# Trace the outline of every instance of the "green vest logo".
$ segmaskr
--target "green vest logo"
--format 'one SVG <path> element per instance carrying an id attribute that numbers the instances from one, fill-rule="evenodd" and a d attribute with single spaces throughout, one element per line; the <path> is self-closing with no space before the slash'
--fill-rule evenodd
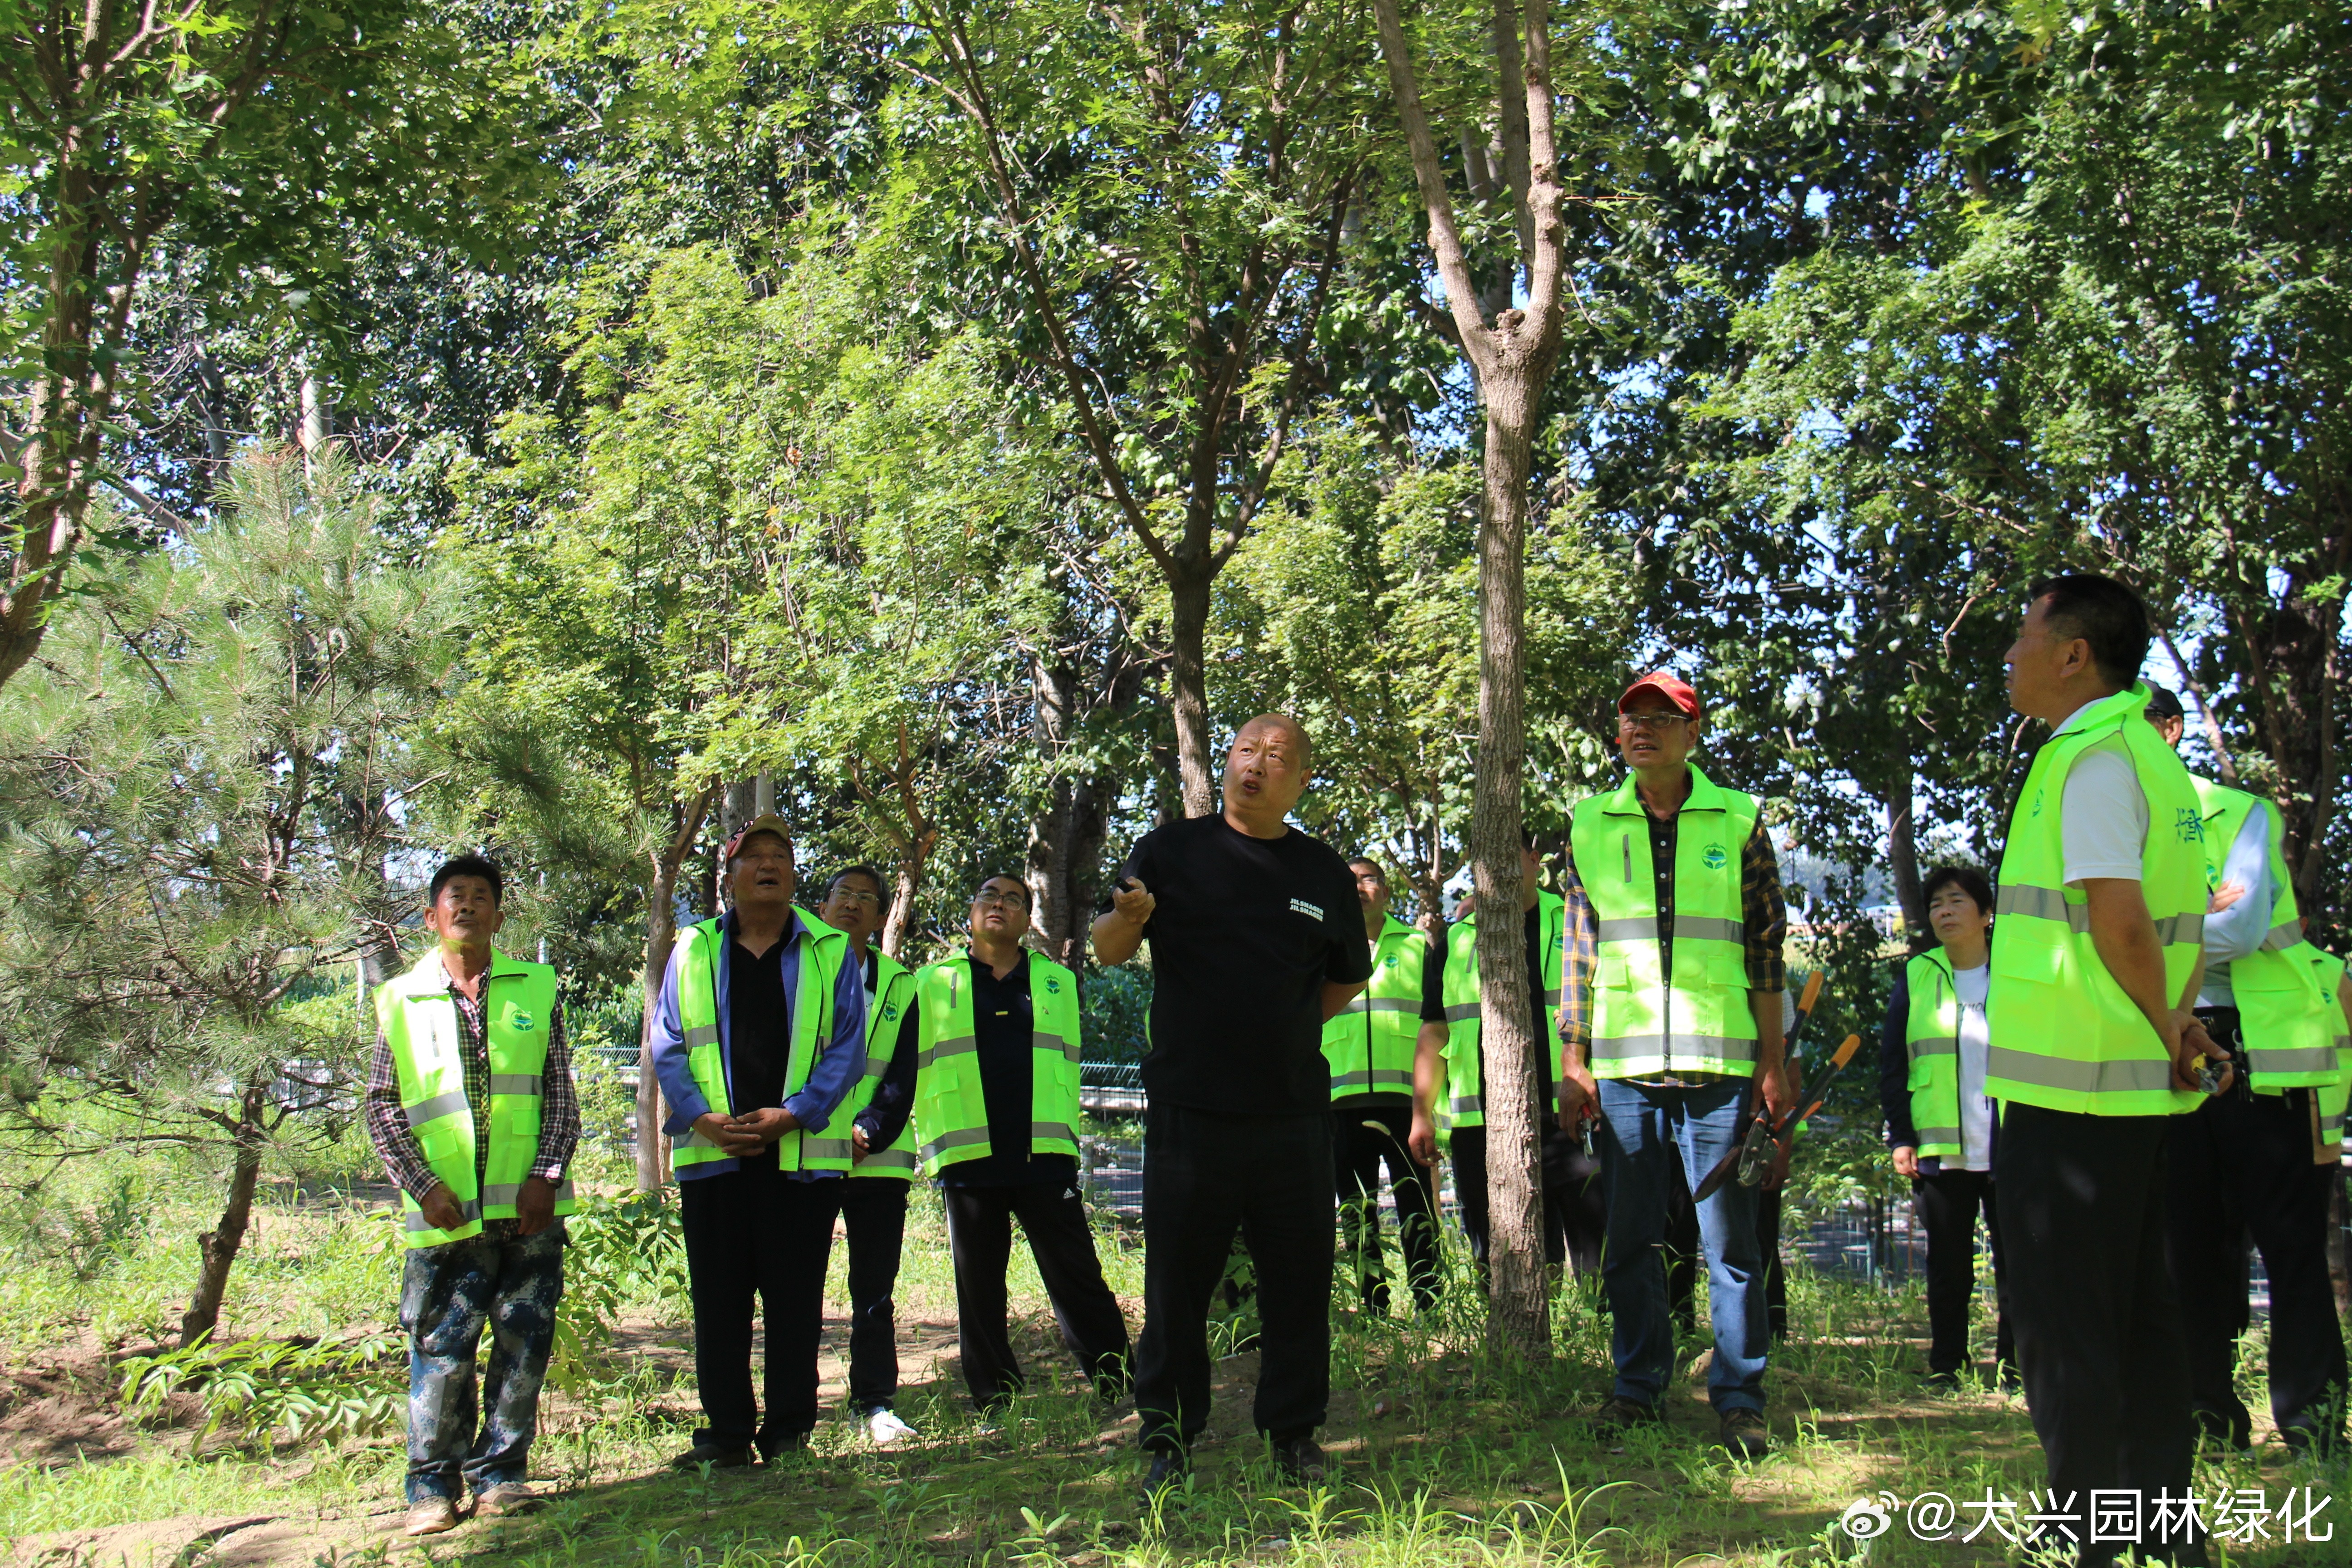
<path id="1" fill-rule="evenodd" d="M 515 1030 L 526 1032 L 533 1027 L 534 1021 L 531 1015 L 526 1012 L 517 1011 L 510 1015 L 509 1024 Z"/>
<path id="2" fill-rule="evenodd" d="M 1720 869 L 1727 864 L 1727 855 L 1724 847 L 1719 844 L 1710 844 L 1705 847 L 1702 856 L 1703 864 L 1710 869 Z"/>
<path id="3" fill-rule="evenodd" d="M 1398 963 L 1398 955 L 1392 952 L 1386 958 L 1383 963 L 1385 967 L 1392 970 Z"/>
<path id="4" fill-rule="evenodd" d="M 2202 822 L 2198 811 L 2186 808 L 2176 808 L 2176 829 L 2179 840 L 2184 843 L 2192 843 L 2200 841 L 2202 837 Z"/>
<path id="5" fill-rule="evenodd" d="M 1058 977 L 1048 976 L 1046 980 L 1046 985 L 1050 994 L 1058 994 L 1060 988 Z"/>

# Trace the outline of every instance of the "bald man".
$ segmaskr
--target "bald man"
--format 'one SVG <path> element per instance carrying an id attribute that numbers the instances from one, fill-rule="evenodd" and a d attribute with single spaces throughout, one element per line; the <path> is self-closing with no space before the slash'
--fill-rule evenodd
<path id="1" fill-rule="evenodd" d="M 1325 1458 L 1313 1436 L 1326 1416 L 1336 1213 L 1328 1068 L 1321 1049 L 1322 1026 L 1366 985 L 1372 963 L 1353 875 L 1339 853 L 1286 822 L 1310 777 L 1311 752 L 1305 730 L 1286 715 L 1263 715 L 1241 728 L 1227 755 L 1221 814 L 1159 826 L 1138 842 L 1121 868 L 1112 907 L 1094 923 L 1097 962 L 1123 963 L 1150 940 L 1154 984 L 1147 1058 L 1144 1187 L 1145 1311 L 1135 1384 L 1142 1447 L 1152 1454 L 1146 1499 L 1181 1482 L 1209 1413 L 1211 1373 L 1206 1320 L 1237 1230 L 1254 1259 L 1262 1326 L 1255 1422 L 1285 1478 L 1311 1484 L 1325 1476 Z"/>

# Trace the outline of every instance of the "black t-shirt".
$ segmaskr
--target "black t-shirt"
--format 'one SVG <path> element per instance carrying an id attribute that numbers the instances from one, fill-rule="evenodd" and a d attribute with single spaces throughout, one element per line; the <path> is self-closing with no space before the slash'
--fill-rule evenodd
<path id="1" fill-rule="evenodd" d="M 790 1049 L 790 1005 L 782 980 L 782 957 L 787 943 L 779 941 L 756 958 L 739 942 L 730 952 L 729 1039 L 730 1102 L 738 1112 L 782 1105 Z M 759 1155 L 741 1160 L 741 1168 L 773 1167 L 777 1163 L 776 1144 L 768 1144 Z"/>
<path id="2" fill-rule="evenodd" d="M 1544 944 L 1540 904 L 1527 910 L 1523 921 L 1528 983 L 1531 1010 L 1531 1026 L 1538 1043 L 1551 1039 L 1544 999 L 1543 973 Z M 1421 1014 L 1423 1022 L 1444 1022 L 1442 944 L 1434 946 L 1431 962 L 1424 973 Z M 1474 1052 L 1470 1064 L 1454 1063 L 1452 1070 L 1475 1074 L 1479 1095 L 1484 1098 L 1483 1056 Z M 1549 1084 L 1539 1082 L 1533 1088 L 1540 1124 L 1545 1121 L 1542 1112 L 1549 1097 Z"/>
<path id="3" fill-rule="evenodd" d="M 1076 1161 L 1066 1154 L 1029 1154 L 1034 1104 L 1034 1047 L 1029 968 L 1024 957 L 1001 981 L 985 963 L 971 961 L 975 1052 L 982 1074 L 983 1100 L 992 1152 L 982 1158 L 943 1167 L 940 1181 L 950 1186 L 990 1186 L 1045 1183 L 1076 1184 Z"/>
<path id="4" fill-rule="evenodd" d="M 1277 839 L 1258 839 L 1238 831 L 1217 814 L 1154 828 L 1135 845 L 1118 878 L 1139 877 L 1157 902 L 1144 934 L 1151 948 L 1154 989 L 1150 1018 L 1151 1049 L 1141 1067 L 1146 1093 L 1156 1101 L 1243 1114 L 1297 1114 L 1328 1110 L 1329 1070 L 1321 1050 L 1322 984 L 1368 980 L 1372 961 L 1353 879 L 1342 857 L 1320 840 L 1293 827 Z"/>

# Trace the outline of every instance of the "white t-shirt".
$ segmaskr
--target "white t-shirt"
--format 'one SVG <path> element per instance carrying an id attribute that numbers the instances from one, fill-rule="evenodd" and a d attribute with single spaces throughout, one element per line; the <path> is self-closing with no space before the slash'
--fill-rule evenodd
<path id="1" fill-rule="evenodd" d="M 2124 741 L 2118 733 L 2103 739 L 2077 758 L 2069 772 L 2063 789 L 2061 821 L 2065 882 L 2071 886 L 2095 877 L 2142 880 L 2149 819 L 2148 803 Z M 2058 728 L 2061 732 L 2083 711 L 2079 710 Z"/>
<path id="2" fill-rule="evenodd" d="M 1954 971 L 1955 994 L 1958 1004 L 1958 1109 L 1962 1152 L 1957 1159 L 1946 1157 L 1940 1168 L 1989 1173 L 1992 1167 L 1993 1110 L 1985 1093 L 1989 1062 L 1989 1037 L 1986 1010 L 1990 981 L 1990 963 Z"/>

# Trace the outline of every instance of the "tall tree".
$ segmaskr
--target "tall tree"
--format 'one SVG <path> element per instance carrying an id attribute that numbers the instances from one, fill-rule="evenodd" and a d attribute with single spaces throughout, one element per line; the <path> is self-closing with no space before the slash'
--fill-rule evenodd
<path id="1" fill-rule="evenodd" d="M 246 458 L 230 471 L 226 515 L 60 616 L 41 662 L 0 710 L 0 810 L 13 829 L 0 845 L 0 986 L 12 1022 L 0 1043 L 12 1093 L 4 1114 L 24 1153 L 62 1158 L 124 1145 L 188 1147 L 226 1167 L 219 1218 L 203 1236 L 182 1341 L 191 1344 L 216 1328 L 262 1167 L 271 1152 L 350 1091 L 373 1027 L 354 1018 L 341 975 L 376 936 L 358 917 L 380 893 L 383 858 L 408 843 L 404 824 L 426 766 L 415 744 L 457 660 L 464 595 L 448 573 L 388 560 L 350 467 L 334 455 L 313 466 L 283 449 Z M 353 800 L 394 802 L 394 810 L 350 815 Z"/>
<path id="2" fill-rule="evenodd" d="M 1360 181 L 1363 42 L 1344 8 L 1278 0 L 1189 0 L 1113 8 L 1079 1 L 987 7 L 920 0 L 904 9 L 909 30 L 888 25 L 871 35 L 877 53 L 934 100 L 930 117 L 910 116 L 905 153 L 940 227 L 941 282 L 995 319 L 1015 349 L 1045 364 L 1112 509 L 1156 567 L 1168 595 L 1171 713 L 1185 814 L 1212 812 L 1217 770 L 1209 730 L 1203 650 L 1213 583 L 1253 527 L 1297 415 L 1322 384 L 1320 331 L 1340 264 L 1341 233 Z M 973 162 L 984 172 L 986 201 L 968 205 Z"/>
<path id="3" fill-rule="evenodd" d="M 1487 910 L 1519 908 L 1525 756 L 1525 551 L 1537 421 L 1546 386 L 1562 345 L 1568 282 L 1555 111 L 1554 51 L 1545 0 L 1494 0 L 1490 16 L 1494 130 L 1506 177 L 1491 202 L 1502 210 L 1492 238 L 1506 258 L 1510 297 L 1526 302 L 1496 310 L 1475 274 L 1396 0 L 1374 0 L 1382 54 L 1428 225 L 1428 242 L 1451 315 L 1454 336 L 1477 383 L 1485 431 L 1479 559 L 1478 767 L 1470 844 L 1478 902 Z M 1538 1131 L 1526 1097 L 1504 1094 L 1488 1111 L 1493 1321 L 1510 1349 L 1532 1360 L 1549 1359 L 1550 1342 Z M 1510 921 L 1486 921 L 1479 929 L 1482 1058 L 1488 1083 L 1554 1082 L 1558 1075 L 1529 1028 L 1530 1005 L 1519 932 Z"/>
<path id="4" fill-rule="evenodd" d="M 322 230 L 394 218 L 458 233 L 527 160 L 491 114 L 496 52 L 471 47 L 411 0 L 362 0 L 333 11 L 247 0 L 181 6 L 75 5 L 58 0 L 9 5 L 0 51 L 0 166 L 7 172 L 7 237 L 0 263 L 24 336 L 8 347 L 35 366 L 12 439 L 17 503 L 5 547 L 6 580 L 0 604 L 0 683 L 15 676 L 39 647 L 51 604 L 91 540 L 86 527 L 93 490 L 105 472 L 101 441 L 122 397 L 131 310 L 159 246 L 170 240 L 206 252 L 224 273 L 276 263 L 285 277 L 306 278 L 335 265 Z M 521 102 L 530 96 L 523 83 L 496 83 Z M 242 292 L 271 292 L 250 276 Z"/>

